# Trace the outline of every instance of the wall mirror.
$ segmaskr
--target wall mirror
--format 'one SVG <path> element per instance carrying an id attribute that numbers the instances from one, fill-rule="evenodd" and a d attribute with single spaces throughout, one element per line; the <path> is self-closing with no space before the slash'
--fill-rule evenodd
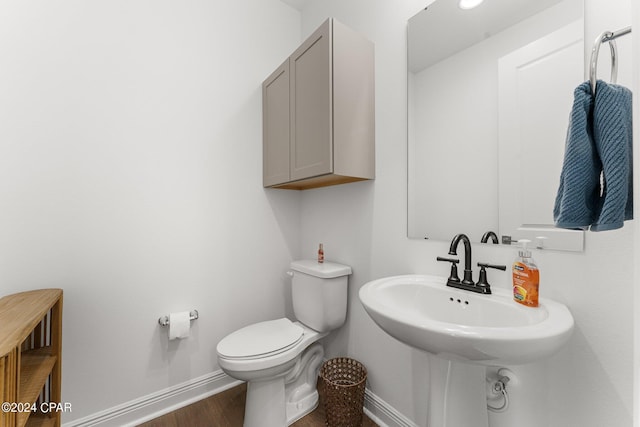
<path id="1" fill-rule="evenodd" d="M 552 212 L 561 170 L 568 119 L 572 104 L 574 88 L 585 80 L 583 0 L 487 0 L 475 9 L 462 10 L 456 0 L 435 0 L 408 21 L 408 236 L 414 238 L 448 241 L 457 233 L 466 233 L 473 242 L 479 242 L 486 231 L 494 231 L 502 241 L 545 236 L 544 248 L 582 251 L 584 236 L 582 231 L 554 229 Z"/>

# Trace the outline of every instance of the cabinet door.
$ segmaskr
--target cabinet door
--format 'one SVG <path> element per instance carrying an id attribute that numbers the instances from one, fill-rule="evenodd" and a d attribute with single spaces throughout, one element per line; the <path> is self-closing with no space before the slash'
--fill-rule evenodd
<path id="1" fill-rule="evenodd" d="M 291 143 L 290 166 L 291 180 L 296 180 L 331 173 L 333 169 L 332 154 L 332 107 L 331 54 L 331 20 L 328 20 L 297 49 L 290 58 L 291 76 L 290 82 L 291 110 Z"/>
<path id="2" fill-rule="evenodd" d="M 265 187 L 290 181 L 289 169 L 290 165 L 289 157 L 290 151 L 290 98 L 289 94 L 290 84 L 289 60 L 287 60 L 265 80 L 262 86 L 263 108 L 263 183 Z"/>

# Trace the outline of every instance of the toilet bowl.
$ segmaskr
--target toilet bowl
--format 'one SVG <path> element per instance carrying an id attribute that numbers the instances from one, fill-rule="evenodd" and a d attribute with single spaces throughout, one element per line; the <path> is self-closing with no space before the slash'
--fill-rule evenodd
<path id="1" fill-rule="evenodd" d="M 226 336 L 217 345 L 218 361 L 221 369 L 231 377 L 248 382 L 244 422 L 244 427 L 282 427 L 291 424 L 315 409 L 318 403 L 316 384 L 319 369 L 324 357 L 323 347 L 318 341 L 343 324 L 346 318 L 347 276 L 352 273 L 350 267 L 330 262 L 321 264 L 314 261 L 305 260 L 291 262 L 293 307 L 298 321 L 283 318 L 256 323 L 240 329 Z"/>
<path id="2" fill-rule="evenodd" d="M 283 318 L 250 325 L 233 333 L 222 340 L 218 346 L 218 360 L 221 368 L 230 376 L 247 382 L 248 388 L 245 412 L 245 426 L 270 426 L 279 427 L 291 424 L 317 407 L 317 396 L 315 379 L 324 355 L 323 346 L 313 344 L 329 333 L 319 333 L 299 323 Z M 259 343 L 265 346 L 260 348 Z"/>

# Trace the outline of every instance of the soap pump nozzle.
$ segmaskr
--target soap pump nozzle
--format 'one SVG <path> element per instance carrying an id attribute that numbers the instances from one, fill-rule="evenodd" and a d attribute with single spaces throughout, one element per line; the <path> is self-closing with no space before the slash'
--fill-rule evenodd
<path id="1" fill-rule="evenodd" d="M 531 253 L 529 249 L 528 251 L 527 245 L 532 242 L 530 241 L 532 240 L 524 239 L 517 240 L 520 247 L 519 254 L 519 256 L 527 258 L 531 258 Z"/>

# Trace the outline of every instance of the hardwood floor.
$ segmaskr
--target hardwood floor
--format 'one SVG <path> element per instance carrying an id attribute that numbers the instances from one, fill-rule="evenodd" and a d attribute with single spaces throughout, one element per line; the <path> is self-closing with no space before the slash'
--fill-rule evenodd
<path id="1" fill-rule="evenodd" d="M 150 421 L 142 424 L 138 427 L 241 427 L 243 422 L 246 391 L 246 383 L 235 387 Z M 325 425 L 325 415 L 323 397 L 320 392 L 320 402 L 316 410 L 294 423 L 291 427 L 316 427 Z M 364 414 L 362 427 L 377 427 L 377 425 Z M 319 391 L 323 388 L 319 385 Z"/>

